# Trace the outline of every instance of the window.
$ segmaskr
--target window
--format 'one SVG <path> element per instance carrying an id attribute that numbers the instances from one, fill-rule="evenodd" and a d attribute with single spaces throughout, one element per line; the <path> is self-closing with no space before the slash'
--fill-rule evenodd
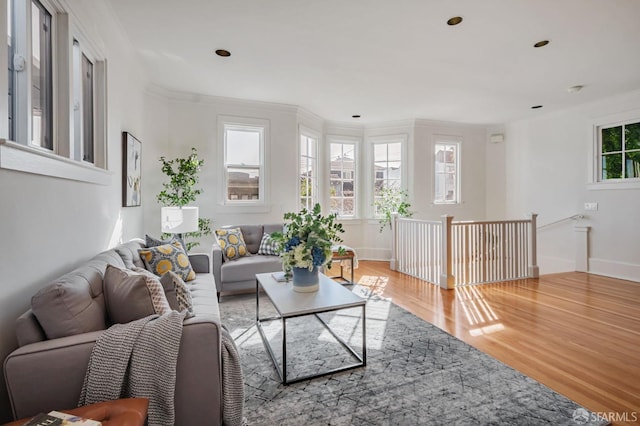
<path id="1" fill-rule="evenodd" d="M 300 179 L 300 208 L 305 208 L 311 211 L 317 202 L 318 167 L 317 160 L 318 138 L 304 133 L 300 134 L 300 167 L 299 171 Z"/>
<path id="2" fill-rule="evenodd" d="M 384 142 L 382 143 L 374 143 L 373 148 L 374 186 L 373 184 L 374 202 L 374 206 L 376 200 L 380 198 L 381 192 L 384 188 L 402 190 L 402 160 L 403 156 L 402 151 L 402 142 Z M 376 217 L 380 212 L 374 211 Z"/>
<path id="3" fill-rule="evenodd" d="M 264 173 L 263 166 L 265 131 L 265 127 L 239 124 L 224 123 L 224 162 L 226 203 L 246 203 L 264 201 L 263 184 Z"/>
<path id="4" fill-rule="evenodd" d="M 459 143 L 436 143 L 434 154 L 435 161 L 434 168 L 434 203 L 439 204 L 451 204 L 459 202 L 459 172 L 458 161 Z"/>
<path id="5" fill-rule="evenodd" d="M 1 119 L 6 119 L 7 127 L 0 137 L 0 167 L 15 170 L 101 184 L 109 184 L 111 180 L 106 161 L 106 61 L 83 31 L 66 5 L 48 0 L 11 0 L 7 3 L 7 21 L 0 24 L 6 25 L 8 78 L 6 82 L 7 114 Z"/>
<path id="6" fill-rule="evenodd" d="M 330 146 L 330 213 L 336 214 L 340 217 L 355 217 L 356 211 L 356 194 L 355 189 L 356 163 L 355 159 L 356 143 L 332 142 Z"/>
<path id="7" fill-rule="evenodd" d="M 640 122 L 636 121 L 609 127 L 602 126 L 599 130 L 600 161 L 599 180 L 604 181 L 628 179 L 636 179 L 640 178 Z"/>

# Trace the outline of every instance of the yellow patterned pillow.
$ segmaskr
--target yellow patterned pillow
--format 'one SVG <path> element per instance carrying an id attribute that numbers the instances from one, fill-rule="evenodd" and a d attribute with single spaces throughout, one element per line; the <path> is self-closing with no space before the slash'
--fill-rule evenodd
<path id="1" fill-rule="evenodd" d="M 196 275 L 191 266 L 188 256 L 180 242 L 176 242 L 155 247 L 144 248 L 138 250 L 140 256 L 145 265 L 146 269 L 158 276 L 162 276 L 169 271 L 173 271 L 187 281 L 195 279 Z"/>
<path id="2" fill-rule="evenodd" d="M 219 229 L 215 230 L 218 242 L 222 250 L 225 260 L 234 260 L 244 256 L 249 256 L 250 254 L 248 251 L 240 228 L 230 228 L 226 229 Z"/>

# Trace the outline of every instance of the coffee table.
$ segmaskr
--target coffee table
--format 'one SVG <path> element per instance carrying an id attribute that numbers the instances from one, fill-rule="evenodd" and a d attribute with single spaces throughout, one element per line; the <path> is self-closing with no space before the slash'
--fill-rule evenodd
<path id="1" fill-rule="evenodd" d="M 283 384 L 289 384 L 325 375 L 356 368 L 366 366 L 366 317 L 365 300 L 323 274 L 319 274 L 320 283 L 318 292 L 306 293 L 299 293 L 293 290 L 292 282 L 277 282 L 270 273 L 256 274 L 256 325 L 266 349 L 270 356 Z M 291 378 L 287 377 L 287 319 L 308 315 L 314 315 L 341 345 L 355 358 L 357 362 L 328 370 Z M 362 307 L 362 353 L 358 354 L 349 344 L 335 333 L 326 321 L 317 314 L 351 308 Z M 282 323 L 282 367 L 279 363 L 271 345 L 262 327 L 262 323 L 279 319 Z M 260 291 L 261 287 L 276 310 L 279 316 L 260 318 Z"/>

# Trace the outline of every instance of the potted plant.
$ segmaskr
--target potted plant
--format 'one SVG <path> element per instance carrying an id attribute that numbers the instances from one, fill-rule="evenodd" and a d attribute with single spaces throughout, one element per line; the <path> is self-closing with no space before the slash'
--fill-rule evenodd
<path id="1" fill-rule="evenodd" d="M 169 182 L 163 182 L 163 189 L 157 196 L 157 201 L 165 207 L 177 207 L 184 208 L 196 200 L 196 197 L 203 192 L 202 189 L 195 187 L 199 179 L 199 173 L 205 160 L 199 159 L 196 148 L 192 148 L 191 154 L 187 157 L 168 160 L 163 156 L 159 159 L 162 164 L 162 172 L 169 178 Z M 211 234 L 211 219 L 198 217 L 198 230 L 182 234 L 186 247 L 188 251 L 200 244 L 196 241 L 186 241 L 189 239 L 197 239 Z M 170 234 L 163 234 L 163 238 L 167 238 Z"/>
<path id="2" fill-rule="evenodd" d="M 273 239 L 279 244 L 283 266 L 286 273 L 293 273 L 293 289 L 300 292 L 306 292 L 317 291 L 319 284 L 318 276 L 319 270 L 331 261 L 333 253 L 333 246 L 342 241 L 340 234 L 344 232 L 342 224 L 336 222 L 337 215 L 333 214 L 326 216 L 322 216 L 320 204 L 315 204 L 313 210 L 309 211 L 303 208 L 299 213 L 289 212 L 284 214 L 285 223 L 283 232 L 272 234 Z"/>
<path id="3" fill-rule="evenodd" d="M 407 191 L 389 187 L 384 187 L 379 190 L 378 195 L 374 203 L 375 209 L 380 216 L 379 220 L 380 226 L 379 232 L 382 232 L 386 226 L 392 227 L 392 214 L 397 213 L 402 217 L 411 217 L 414 213 L 408 210 L 411 206 L 411 204 L 407 202 L 408 195 Z"/>

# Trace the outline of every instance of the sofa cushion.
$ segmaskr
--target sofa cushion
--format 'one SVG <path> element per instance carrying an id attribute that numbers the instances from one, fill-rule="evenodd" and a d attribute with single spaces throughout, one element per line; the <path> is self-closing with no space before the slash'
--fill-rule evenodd
<path id="1" fill-rule="evenodd" d="M 177 302 L 177 311 L 181 312 L 185 310 L 188 312 L 186 318 L 194 317 L 193 303 L 189 288 L 181 278 L 177 274 L 172 271 L 168 271 L 161 279 L 163 286 L 169 285 L 174 288 L 174 292 Z"/>
<path id="2" fill-rule="evenodd" d="M 222 229 L 216 229 L 215 232 L 219 246 L 221 247 L 223 255 L 226 261 L 235 260 L 241 257 L 249 255 L 242 231 L 238 228 L 226 228 Z"/>
<path id="3" fill-rule="evenodd" d="M 118 246 L 114 249 L 122 259 L 125 268 L 129 269 L 133 269 L 135 267 L 139 267 L 144 268 L 144 264 L 139 256 L 138 249 L 145 247 L 145 242 L 141 239 L 135 239 L 123 244 Z M 110 262 L 108 262 L 117 266 L 117 264 Z"/>
<path id="4" fill-rule="evenodd" d="M 171 270 L 179 274 L 186 282 L 195 279 L 195 273 L 192 268 L 188 257 L 182 246 L 178 241 L 173 243 L 150 248 L 139 249 L 140 256 L 145 264 L 145 268 L 160 277 Z"/>
<path id="5" fill-rule="evenodd" d="M 106 264 L 99 260 L 93 259 L 81 267 L 59 278 L 36 293 L 31 300 L 32 310 L 48 339 L 52 339 L 105 329 L 107 324 L 102 291 L 103 272 Z"/>
<path id="6" fill-rule="evenodd" d="M 258 255 L 256 256 L 241 258 L 232 262 L 225 262 L 221 268 L 221 278 L 223 282 L 233 282 L 240 281 L 255 280 L 255 275 L 261 273 L 275 272 L 282 270 L 282 265 L 280 257 L 276 256 Z"/>
<path id="7" fill-rule="evenodd" d="M 170 307 L 164 294 L 163 287 L 157 277 L 150 275 L 137 273 L 121 269 L 108 264 L 105 272 L 104 283 L 105 300 L 108 314 L 112 323 L 127 323 L 156 313 L 162 315 L 171 311 Z"/>

